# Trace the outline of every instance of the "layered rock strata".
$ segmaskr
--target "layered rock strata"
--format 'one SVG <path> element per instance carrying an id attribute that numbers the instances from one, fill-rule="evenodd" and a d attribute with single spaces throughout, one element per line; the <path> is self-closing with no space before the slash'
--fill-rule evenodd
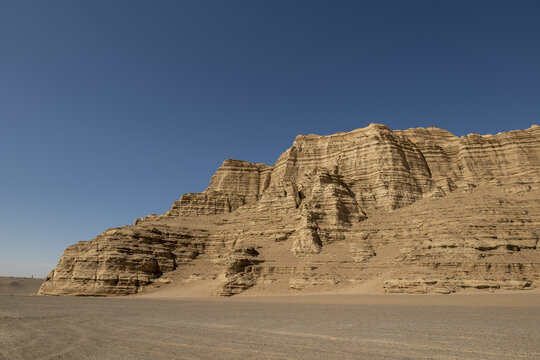
<path id="1" fill-rule="evenodd" d="M 137 219 L 134 225 L 108 230 L 90 241 L 80 242 L 67 248 L 56 268 L 48 276 L 39 293 L 51 295 L 96 295 L 129 294 L 174 287 L 180 294 L 188 293 L 192 283 L 208 284 L 206 295 L 228 296 L 243 293 L 278 293 L 320 291 L 358 292 L 372 289 L 388 292 L 449 293 L 466 289 L 529 289 L 535 287 L 540 277 L 540 127 L 535 125 L 528 129 L 483 136 L 474 134 L 458 137 L 438 128 L 422 128 L 394 131 L 383 125 L 373 124 L 365 128 L 328 136 L 300 135 L 272 166 L 227 159 L 211 179 L 209 187 L 202 193 L 184 195 L 164 214 Z"/>

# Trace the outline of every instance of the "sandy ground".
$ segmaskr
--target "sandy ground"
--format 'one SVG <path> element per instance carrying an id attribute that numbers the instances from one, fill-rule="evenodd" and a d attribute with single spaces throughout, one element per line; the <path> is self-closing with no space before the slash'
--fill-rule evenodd
<path id="1" fill-rule="evenodd" d="M 0 295 L 25 295 L 29 294 L 36 293 L 41 285 L 45 279 L 33 278 L 9 277 L 0 277 Z"/>
<path id="2" fill-rule="evenodd" d="M 7 359 L 414 359 L 421 358 L 442 359 L 540 359 L 540 294 L 536 291 L 515 293 L 434 295 L 325 295 L 188 299 L 167 299 L 132 297 L 112 298 L 12 296 L 0 295 L 0 359 Z"/>

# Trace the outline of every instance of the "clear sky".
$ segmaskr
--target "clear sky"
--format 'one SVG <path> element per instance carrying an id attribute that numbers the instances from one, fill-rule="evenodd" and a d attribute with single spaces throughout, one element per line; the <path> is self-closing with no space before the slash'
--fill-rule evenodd
<path id="1" fill-rule="evenodd" d="M 67 245 L 92 238 L 107 228 L 131 224 L 136 217 L 165 212 L 182 193 L 203 191 L 211 176 L 226 157 L 271 164 L 289 147 L 297 134 L 330 134 L 366 126 L 371 122 L 385 123 L 393 129 L 439 126 L 461 136 L 471 132 L 494 133 L 538 125 L 540 110 L 540 1 L 413 1 L 291 1 L 132 1 L 38 1 L 2 0 L 0 10 L 0 275 L 43 276 L 51 270 Z"/>

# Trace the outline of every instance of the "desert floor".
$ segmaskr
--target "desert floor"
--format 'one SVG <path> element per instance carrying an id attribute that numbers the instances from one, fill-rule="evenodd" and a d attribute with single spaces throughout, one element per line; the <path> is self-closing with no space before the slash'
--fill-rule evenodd
<path id="1" fill-rule="evenodd" d="M 327 295 L 183 299 L 128 297 L 115 298 L 12 296 L 3 291 L 0 295 L 0 359 L 410 359 L 414 358 L 447 359 L 540 359 L 540 292 L 534 291 L 511 293 L 477 293 L 446 295 Z M 33 286 L 19 283 L 15 288 L 31 290 Z"/>
<path id="2" fill-rule="evenodd" d="M 34 293 L 38 290 L 44 279 L 34 278 L 7 277 L 0 276 L 0 295 L 24 295 Z"/>

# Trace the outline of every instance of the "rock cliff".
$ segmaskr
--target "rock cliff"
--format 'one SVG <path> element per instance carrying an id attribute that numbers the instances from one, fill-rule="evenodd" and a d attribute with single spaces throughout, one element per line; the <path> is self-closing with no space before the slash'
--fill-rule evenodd
<path id="1" fill-rule="evenodd" d="M 108 230 L 89 241 L 80 242 L 68 248 L 39 291 L 42 295 L 103 295 L 151 292 L 159 288 L 174 289 L 178 295 L 198 294 L 227 296 L 243 293 L 280 293 L 320 291 L 359 292 L 371 290 L 388 292 L 449 293 L 468 289 L 529 289 L 537 286 L 540 274 L 540 126 L 534 125 L 528 129 L 483 136 L 474 134 L 458 137 L 434 127 L 394 131 L 383 125 L 372 124 L 365 128 L 328 136 L 300 135 L 272 166 L 227 159 L 213 176 L 207 189 L 201 193 L 183 194 L 166 213 L 137 219 L 133 225 Z"/>

